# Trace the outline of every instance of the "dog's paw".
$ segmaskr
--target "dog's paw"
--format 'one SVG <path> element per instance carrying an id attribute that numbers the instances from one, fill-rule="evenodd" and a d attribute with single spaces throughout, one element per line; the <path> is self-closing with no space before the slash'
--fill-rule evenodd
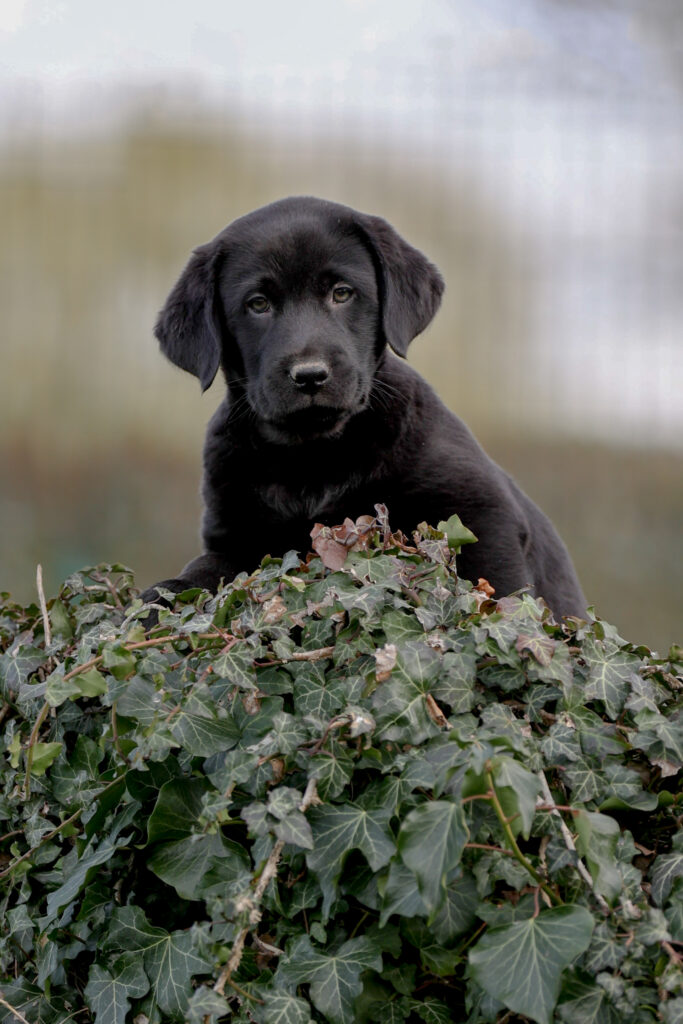
<path id="1" fill-rule="evenodd" d="M 173 596 L 189 588 L 186 581 L 175 578 L 162 581 L 146 589 L 139 595 L 141 601 L 145 604 L 151 604 L 171 609 L 174 603 L 173 599 L 167 595 L 169 591 Z M 146 631 L 157 625 L 159 608 L 151 608 L 148 613 L 140 618 L 140 622 Z M 165 596 L 163 591 L 167 592 Z"/>

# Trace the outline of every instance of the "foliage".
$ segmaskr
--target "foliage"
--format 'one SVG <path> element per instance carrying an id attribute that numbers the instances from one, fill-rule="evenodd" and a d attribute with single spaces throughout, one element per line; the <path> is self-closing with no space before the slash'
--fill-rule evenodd
<path id="1" fill-rule="evenodd" d="M 683 846 L 681 649 L 662 659 L 621 639 L 614 628 L 600 621 L 555 623 L 542 603 L 525 594 L 494 601 L 485 580 L 474 587 L 455 576 L 458 547 L 474 539 L 455 521 L 420 529 L 412 542 L 391 533 L 380 506 L 377 517 L 314 533 L 315 556 L 268 559 L 212 596 L 188 591 L 150 627 L 129 572 L 116 564 L 71 576 L 47 611 L 3 601 L 0 617 L 2 715 L 0 1021 L 217 1024 L 225 1020 L 275 1024 L 468 1021 L 679 1022 L 683 1019 Z"/>

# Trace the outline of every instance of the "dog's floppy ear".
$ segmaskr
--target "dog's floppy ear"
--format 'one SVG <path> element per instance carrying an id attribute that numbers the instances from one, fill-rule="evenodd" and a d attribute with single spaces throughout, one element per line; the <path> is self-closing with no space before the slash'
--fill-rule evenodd
<path id="1" fill-rule="evenodd" d="M 409 244 L 381 217 L 360 214 L 357 221 L 357 227 L 372 253 L 378 276 L 383 333 L 386 341 L 397 354 L 405 356 L 410 342 L 427 327 L 438 309 L 444 289 L 444 282 L 437 268 L 420 252 Z"/>
<path id="2" fill-rule="evenodd" d="M 154 331 L 163 352 L 173 363 L 198 377 L 204 392 L 211 384 L 220 365 L 221 351 L 220 331 L 214 309 L 216 267 L 218 252 L 215 243 L 208 243 L 195 250 L 171 292 L 157 320 Z"/>

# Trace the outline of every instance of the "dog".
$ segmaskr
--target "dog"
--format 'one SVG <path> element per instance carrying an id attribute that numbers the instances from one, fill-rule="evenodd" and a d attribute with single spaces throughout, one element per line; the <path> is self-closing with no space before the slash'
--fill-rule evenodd
<path id="1" fill-rule="evenodd" d="M 221 368 L 228 392 L 208 425 L 204 454 L 202 553 L 177 575 L 156 585 L 177 593 L 194 586 L 215 592 L 221 582 L 258 565 L 264 555 L 309 550 L 313 524 L 335 525 L 371 512 L 378 502 L 388 507 L 391 525 L 409 535 L 422 520 L 434 524 L 456 513 L 478 538 L 458 555 L 458 573 L 468 580 L 487 579 L 499 597 L 527 588 L 546 602 L 555 616 L 585 616 L 585 601 L 568 553 L 548 518 L 483 450 L 463 422 L 447 409 L 424 379 L 404 361 L 410 342 L 428 326 L 439 306 L 445 285 L 436 267 L 383 219 L 311 196 L 282 199 L 237 219 L 206 244 L 195 249 L 160 313 L 154 330 L 162 351 L 173 363 L 197 377 L 205 391 Z M 144 593 L 144 600 L 157 600 L 155 586 Z"/>

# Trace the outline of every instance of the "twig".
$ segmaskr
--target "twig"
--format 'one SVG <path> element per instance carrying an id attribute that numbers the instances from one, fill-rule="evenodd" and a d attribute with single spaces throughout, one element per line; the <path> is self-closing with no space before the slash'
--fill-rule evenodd
<path id="1" fill-rule="evenodd" d="M 243 927 L 234 943 L 230 957 L 213 988 L 220 996 L 224 995 L 225 985 L 229 984 L 236 988 L 230 977 L 238 968 L 242 957 L 245 941 L 251 926 L 257 924 L 261 916 L 258 908 L 262 898 L 269 884 L 276 875 L 279 861 L 285 842 L 279 838 L 275 844 L 268 858 L 255 888 L 253 897 L 246 901 L 245 909 L 249 909 L 249 924 Z M 321 802 L 317 796 L 316 779 L 309 779 L 303 798 L 298 808 L 303 814 L 310 806 Z"/>
<path id="2" fill-rule="evenodd" d="M 46 648 L 51 645 L 51 630 L 47 608 L 43 586 L 42 566 L 38 563 L 36 573 L 36 583 L 38 594 L 44 631 L 44 639 Z"/>
<path id="3" fill-rule="evenodd" d="M 0 993 L 0 1004 L 12 1013 L 13 1015 L 17 1017 L 21 1024 L 30 1024 L 26 1017 L 25 1017 L 14 1007 L 3 998 L 2 993 Z"/>
<path id="4" fill-rule="evenodd" d="M 543 797 L 547 806 L 543 808 L 549 810 L 550 814 L 559 819 L 560 829 L 566 846 L 576 857 L 576 868 L 582 878 L 591 888 L 600 907 L 604 913 L 609 914 L 609 907 L 603 896 L 597 892 L 594 882 L 590 873 L 576 851 L 574 840 L 558 808 L 555 804 L 544 771 L 539 771 L 538 776 L 541 783 Z"/>
<path id="5" fill-rule="evenodd" d="M 514 852 L 505 848 L 491 844 L 487 844 L 472 842 L 465 843 L 465 848 L 470 849 L 481 849 L 500 853 L 509 856 L 515 857 Z"/>
<path id="6" fill-rule="evenodd" d="M 120 645 L 128 651 L 157 646 L 162 646 L 166 643 L 189 639 L 188 634 L 172 634 L 159 637 Z M 77 666 L 64 675 L 64 681 L 68 680 L 85 671 L 103 662 L 104 655 L 100 654 Z M 223 634 L 218 632 L 197 634 L 198 639 L 207 640 L 223 639 Z"/>
<path id="7" fill-rule="evenodd" d="M 310 661 L 314 661 L 332 657 L 335 651 L 335 646 L 329 646 L 327 647 L 311 650 L 294 651 L 282 658 L 270 659 L 263 661 L 253 663 L 258 667 L 268 667 L 281 664 L 285 664 L 289 662 Z"/>

